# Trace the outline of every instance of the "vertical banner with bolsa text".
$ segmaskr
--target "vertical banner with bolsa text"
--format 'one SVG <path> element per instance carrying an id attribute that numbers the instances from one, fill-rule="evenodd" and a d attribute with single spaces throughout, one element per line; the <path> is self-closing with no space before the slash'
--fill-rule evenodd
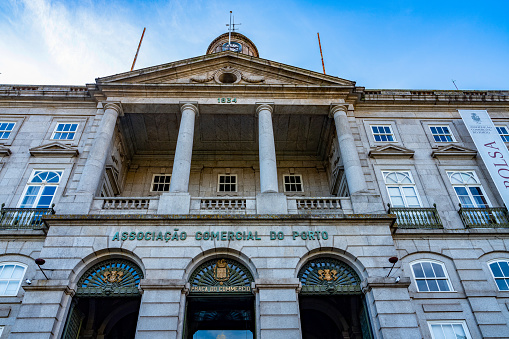
<path id="1" fill-rule="evenodd" d="M 509 208 L 509 152 L 501 137 L 498 133 L 491 119 L 486 110 L 458 110 L 472 138 L 481 157 L 489 172 L 491 177 L 495 184 L 504 202 L 506 208 Z"/>

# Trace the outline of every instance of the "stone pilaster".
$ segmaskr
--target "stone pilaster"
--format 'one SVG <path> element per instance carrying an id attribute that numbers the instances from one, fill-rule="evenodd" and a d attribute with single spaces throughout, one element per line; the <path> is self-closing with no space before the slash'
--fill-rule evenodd
<path id="1" fill-rule="evenodd" d="M 358 192 L 366 190 L 366 184 L 358 153 L 350 127 L 347 116 L 348 104 L 340 104 L 332 107 L 330 111 L 330 116 L 334 118 L 339 145 L 340 152 L 342 160 L 350 194 L 354 194 Z"/>
<path id="2" fill-rule="evenodd" d="M 174 339 L 182 337 L 182 334 L 185 303 L 185 296 L 182 292 L 186 289 L 184 280 L 152 279 L 145 279 L 140 282 L 140 287 L 143 291 L 136 332 L 136 337 L 141 339 L 145 338 L 149 339 L 170 338 Z"/>
<path id="3" fill-rule="evenodd" d="M 259 314 L 259 331 L 260 338 L 268 339 L 293 338 L 301 338 L 300 319 L 298 297 L 298 292 L 300 285 L 298 279 L 294 278 L 282 279 L 277 280 L 271 279 L 257 279 L 255 282 L 255 291 L 257 294 L 257 307 Z"/>
<path id="4" fill-rule="evenodd" d="M 61 336 L 64 327 L 68 309 L 75 291 L 69 288 L 69 281 L 65 280 L 33 280 L 31 285 L 27 285 L 23 286 L 25 293 L 19 312 L 11 332 L 9 338 L 22 339 L 33 339 L 56 338 Z"/>

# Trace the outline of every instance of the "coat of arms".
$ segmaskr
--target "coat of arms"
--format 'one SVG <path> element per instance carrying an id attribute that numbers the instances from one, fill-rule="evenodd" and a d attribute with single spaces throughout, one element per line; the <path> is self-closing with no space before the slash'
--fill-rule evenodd
<path id="1" fill-rule="evenodd" d="M 475 113 L 471 113 L 471 117 L 473 121 L 474 120 L 477 124 L 480 124 L 481 123 L 481 119 L 479 115 Z"/>
<path id="2" fill-rule="evenodd" d="M 124 272 L 120 271 L 108 271 L 104 273 L 104 276 L 103 280 L 110 283 L 121 282 L 124 274 Z"/>
<path id="3" fill-rule="evenodd" d="M 318 270 L 319 278 L 321 280 L 329 281 L 333 281 L 338 279 L 337 272 L 336 270 L 325 269 L 323 270 Z"/>
<path id="4" fill-rule="evenodd" d="M 221 285 L 230 278 L 230 270 L 231 270 L 227 263 L 225 259 L 220 259 L 213 267 L 213 276 L 215 280 L 220 282 Z"/>

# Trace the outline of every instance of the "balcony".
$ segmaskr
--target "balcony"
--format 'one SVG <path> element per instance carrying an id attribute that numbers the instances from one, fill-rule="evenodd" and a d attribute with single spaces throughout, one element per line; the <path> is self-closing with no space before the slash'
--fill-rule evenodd
<path id="1" fill-rule="evenodd" d="M 458 212 L 461 218 L 465 228 L 509 228 L 509 217 L 508 210 L 504 207 L 471 208 L 463 208 L 460 203 L 459 206 L 460 208 Z"/>
<path id="2" fill-rule="evenodd" d="M 397 218 L 395 227 L 405 229 L 439 229 L 444 228 L 439 215 L 436 209 L 436 204 L 432 205 L 434 206 L 430 208 L 417 207 L 419 208 L 399 207 L 392 207 L 388 204 L 389 209 L 388 210 L 388 214 L 395 214 Z"/>
<path id="3" fill-rule="evenodd" d="M 189 214 L 198 214 L 202 215 L 215 214 L 257 214 L 256 197 L 215 197 L 191 197 L 190 209 Z M 90 213 L 93 214 L 158 214 L 159 196 L 153 197 L 98 197 L 94 199 Z M 288 214 L 336 214 L 353 213 L 349 197 L 287 197 Z"/>
<path id="4" fill-rule="evenodd" d="M 42 219 L 45 215 L 54 214 L 54 203 L 51 208 L 5 208 L 3 203 L 0 212 L 0 230 L 41 230 L 46 231 L 47 227 Z"/>

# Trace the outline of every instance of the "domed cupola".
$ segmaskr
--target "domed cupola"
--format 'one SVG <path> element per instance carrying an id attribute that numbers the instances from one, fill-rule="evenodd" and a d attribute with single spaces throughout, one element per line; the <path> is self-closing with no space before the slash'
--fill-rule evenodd
<path id="1" fill-rule="evenodd" d="M 229 33 L 228 32 L 221 35 L 212 41 L 207 50 L 206 54 L 217 53 L 230 50 L 236 52 L 255 57 L 259 57 L 258 51 L 254 43 L 244 35 L 237 32 L 233 32 Z"/>

